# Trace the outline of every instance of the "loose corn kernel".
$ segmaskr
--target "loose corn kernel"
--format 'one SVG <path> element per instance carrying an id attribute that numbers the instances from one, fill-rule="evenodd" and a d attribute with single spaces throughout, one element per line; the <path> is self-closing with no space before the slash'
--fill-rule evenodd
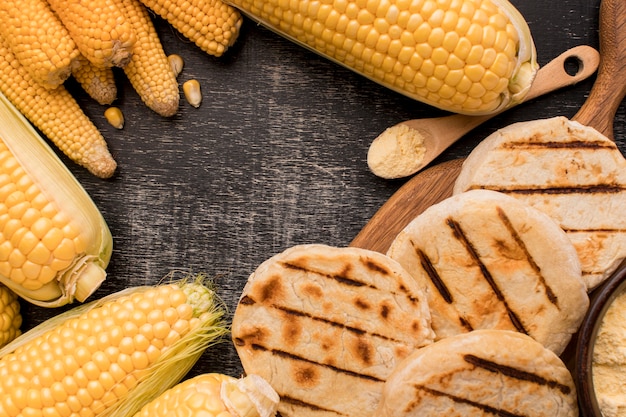
<path id="1" fill-rule="evenodd" d="M 140 0 L 144 5 L 169 22 L 178 31 L 193 42 L 206 53 L 218 57 L 224 54 L 229 47 L 233 45 L 237 38 L 243 20 L 238 10 L 221 0 L 196 0 L 192 2 L 181 0 Z"/>
<path id="2" fill-rule="evenodd" d="M 188 282 L 183 280 L 155 287 L 134 287 L 69 311 L 62 316 L 48 320 L 19 339 L 0 350 L 0 415 L 7 417 L 47 416 L 64 417 L 105 415 L 115 417 L 133 415 L 141 406 L 178 382 L 198 359 L 204 349 L 226 332 L 222 319 L 223 311 L 213 292 L 199 281 Z M 181 309 L 173 325 L 184 330 L 173 344 L 161 343 L 136 335 L 133 329 L 137 326 L 150 326 L 145 315 L 133 314 L 140 308 L 147 308 L 152 311 L 180 307 L 179 303 L 190 305 L 190 309 Z M 128 316 L 134 320 L 135 327 L 126 325 Z"/>
<path id="3" fill-rule="evenodd" d="M 70 76 L 72 68 L 76 65 L 75 61 L 79 54 L 77 47 L 67 30 L 50 8 L 45 0 L 2 0 L 0 4 L 0 34 L 7 42 L 13 54 L 34 80 L 43 86 L 50 89 L 58 87 Z"/>
<path id="4" fill-rule="evenodd" d="M 298 2 L 283 2 L 279 0 L 231 0 L 233 4 L 254 19 L 289 38 L 314 50 L 383 85 L 417 100 L 453 112 L 469 114 L 490 114 L 520 101 L 528 90 L 538 68 L 533 41 L 527 24 L 519 12 L 507 0 L 405 1 L 371 0 L 367 1 L 351 0 L 334 1 L 331 5 L 315 0 L 302 0 Z M 450 72 L 465 68 L 466 82 L 460 83 L 458 72 L 450 77 Z"/>
<path id="5" fill-rule="evenodd" d="M 136 38 L 131 25 L 120 9 L 116 0 L 47 0 L 51 7 L 68 30 L 78 49 L 84 57 L 97 66 L 104 67 L 116 66 L 121 67 L 125 66 L 129 61 Z"/>
<path id="6" fill-rule="evenodd" d="M 177 78 L 182 71 L 184 66 L 184 62 L 182 57 L 180 55 L 176 54 L 170 54 L 167 58 L 174 73 Z"/>
<path id="7" fill-rule="evenodd" d="M 84 56 L 80 55 L 77 60 L 78 64 L 72 71 L 73 78 L 78 82 L 88 95 L 102 105 L 110 104 L 116 99 L 117 93 L 117 88 L 113 71 L 110 67 L 104 67 L 96 66 L 89 61 Z"/>
<path id="8" fill-rule="evenodd" d="M 117 166 L 102 135 L 82 110 L 76 101 L 62 85 L 52 90 L 47 89 L 34 81 L 13 55 L 3 37 L 0 36 L 0 90 L 23 115 L 66 155 L 73 161 L 82 166 L 98 177 L 107 178 L 112 176 Z"/>
<path id="9" fill-rule="evenodd" d="M 180 96 L 178 82 L 162 46 L 147 9 L 137 0 L 126 0 L 118 2 L 128 20 L 132 24 L 132 28 L 136 35 L 137 40 L 133 48 L 131 59 L 124 68 L 124 72 L 135 90 L 146 105 L 155 112 L 165 117 L 173 116 L 178 111 Z"/>
<path id="10" fill-rule="evenodd" d="M 105 110 L 104 115 L 109 124 L 110 124 L 117 129 L 122 129 L 124 125 L 124 116 L 121 110 L 117 107 L 110 107 Z"/>
<path id="11" fill-rule="evenodd" d="M 183 89 L 186 99 L 191 106 L 198 108 L 202 101 L 202 96 L 200 84 L 196 79 L 192 79 L 187 81 L 183 85 Z"/>
<path id="12" fill-rule="evenodd" d="M 165 417 L 171 415 L 194 417 L 269 417 L 275 415 L 279 399 L 277 394 L 265 380 L 256 375 L 251 375 L 238 379 L 223 374 L 213 373 L 199 375 L 176 385 L 145 405 L 134 417 Z"/>

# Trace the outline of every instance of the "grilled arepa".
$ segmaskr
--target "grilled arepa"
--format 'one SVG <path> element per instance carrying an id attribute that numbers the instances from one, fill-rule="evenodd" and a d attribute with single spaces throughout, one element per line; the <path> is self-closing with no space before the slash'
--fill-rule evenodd
<path id="1" fill-rule="evenodd" d="M 577 250 L 582 264 L 583 277 L 589 290 L 595 287 L 607 278 L 626 256 L 626 217 L 621 213 L 626 204 L 626 161 L 615 143 L 594 129 L 563 117 L 516 123 L 493 133 L 476 147 L 465 161 L 454 187 L 454 194 L 472 189 L 489 189 L 499 191 L 522 200 L 553 217 L 565 231 Z"/>
<path id="2" fill-rule="evenodd" d="M 557 354 L 561 353 L 582 321 L 589 302 L 576 251 L 562 229 L 547 215 L 519 200 L 498 192 L 486 190 L 474 190 L 448 198 L 424 211 L 405 227 L 392 243 L 387 255 L 399 262 L 417 281 L 420 286 L 425 287 L 432 318 L 432 327 L 438 339 L 478 329 L 496 329 L 513 330 L 529 335 Z"/>
<path id="3" fill-rule="evenodd" d="M 402 362 L 387 380 L 379 409 L 374 415 L 379 417 L 456 416 L 470 417 L 489 416 L 578 417 L 578 410 L 575 386 L 570 373 L 558 356 L 528 336 L 515 332 L 503 330 L 477 330 L 441 340 L 418 350 Z"/>
<path id="4" fill-rule="evenodd" d="M 368 417 L 378 405 L 384 382 L 398 362 L 419 347 L 432 343 L 434 335 L 430 326 L 430 317 L 425 295 L 412 278 L 399 264 L 382 254 L 360 248 L 341 248 L 313 244 L 295 246 L 264 261 L 250 277 L 243 291 L 232 321 L 232 338 L 246 373 L 259 375 L 267 380 L 281 397 L 278 409 L 282 417 L 335 416 Z"/>

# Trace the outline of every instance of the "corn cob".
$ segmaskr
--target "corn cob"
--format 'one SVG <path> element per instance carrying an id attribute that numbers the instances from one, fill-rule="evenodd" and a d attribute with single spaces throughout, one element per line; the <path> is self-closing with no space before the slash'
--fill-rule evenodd
<path id="1" fill-rule="evenodd" d="M 109 151 L 106 142 L 97 128 L 84 113 L 76 101 L 63 85 L 51 90 L 46 89 L 32 79 L 26 71 L 14 57 L 4 40 L 0 35 L 0 90 L 31 123 L 36 127 L 59 149 L 73 161 L 86 168 L 95 175 L 102 178 L 107 178 L 112 176 L 116 168 L 116 163 Z"/>
<path id="2" fill-rule="evenodd" d="M 520 101 L 528 90 L 538 68 L 535 48 L 528 25 L 517 9 L 506 0 L 376 0 L 366 1 L 348 0 L 337 2 L 313 0 L 290 1 L 278 0 L 229 0 L 253 19 L 282 35 L 382 85 L 414 99 L 448 111 L 475 115 L 495 113 Z"/>
<path id="3" fill-rule="evenodd" d="M 69 77 L 76 58 L 79 52 L 73 40 L 66 29 L 52 11 L 45 0 L 1 0 L 0 5 L 0 36 L 7 40 L 12 52 L 34 80 L 48 88 L 55 88 L 63 83 Z"/>
<path id="4" fill-rule="evenodd" d="M 168 117 L 174 115 L 177 111 L 179 106 L 180 94 L 176 76 L 164 51 L 157 33 L 146 8 L 137 0 L 123 0 L 118 3 L 131 24 L 137 39 L 130 62 L 124 67 L 124 71 L 131 84 L 142 100 L 150 109 L 163 116 Z"/>
<path id="5" fill-rule="evenodd" d="M 17 295 L 7 287 L 1 284 L 0 285 L 0 347 L 4 346 L 21 334 L 22 317 L 20 311 L 21 309 Z"/>
<path id="6" fill-rule="evenodd" d="M 89 416 L 108 417 L 132 416 L 144 404 L 175 384 L 186 374 L 206 348 L 217 341 L 226 331 L 222 321 L 223 311 L 213 291 L 199 279 L 189 281 L 183 280 L 151 287 L 133 287 L 78 307 L 49 320 L 22 335 L 0 350 L 0 415 L 7 417 L 52 416 L 59 417 Z"/>
<path id="7" fill-rule="evenodd" d="M 56 12 L 74 40 L 79 51 L 94 65 L 108 67 L 114 66 L 123 67 L 130 59 L 132 48 L 136 38 L 131 26 L 114 0 L 48 0 L 52 10 Z"/>
<path id="8" fill-rule="evenodd" d="M 17 109 L 13 107 L 4 95 L 0 95 L 0 281 L 26 300 L 39 305 L 52 307 L 66 304 L 74 300 L 84 301 L 104 280 L 112 249 L 112 239 L 108 226 L 97 208 L 86 192 L 67 168 Z"/>
<path id="9" fill-rule="evenodd" d="M 140 0 L 143 4 L 167 21 L 184 36 L 196 44 L 200 49 L 209 54 L 218 57 L 222 56 L 226 51 L 237 39 L 242 22 L 242 17 L 236 9 L 220 0 Z"/>
<path id="10" fill-rule="evenodd" d="M 116 99 L 117 93 L 117 88 L 113 71 L 111 67 L 99 67 L 94 65 L 81 54 L 77 59 L 78 65 L 72 69 L 72 75 L 88 95 L 102 105 L 106 105 L 110 104 Z"/>
<path id="11" fill-rule="evenodd" d="M 196 376 L 181 383 L 166 391 L 154 400 L 144 406 L 134 417 L 164 417 L 174 415 L 192 417 L 268 417 L 275 416 L 279 399 L 277 394 L 265 380 L 254 374 L 238 379 L 222 374 L 210 373 Z"/>

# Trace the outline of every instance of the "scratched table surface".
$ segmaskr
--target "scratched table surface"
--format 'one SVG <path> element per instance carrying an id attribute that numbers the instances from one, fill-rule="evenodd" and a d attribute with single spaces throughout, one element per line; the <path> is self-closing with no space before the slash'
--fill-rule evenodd
<path id="1" fill-rule="evenodd" d="M 114 249 L 106 281 L 91 299 L 131 286 L 156 283 L 172 271 L 202 272 L 214 278 L 218 294 L 227 306 L 229 320 L 248 277 L 263 260 L 293 245 L 313 242 L 346 247 L 384 202 L 406 181 L 379 179 L 368 170 L 366 156 L 371 141 L 386 128 L 404 120 L 444 115 L 445 113 L 388 90 L 301 47 L 246 19 L 236 44 L 220 59 L 207 55 L 174 31 L 164 20 L 154 19 L 166 53 L 179 53 L 186 61 L 179 82 L 194 78 L 200 81 L 204 97 L 200 109 L 192 108 L 181 95 L 181 106 L 175 117 L 163 118 L 145 107 L 122 74 L 118 72 L 118 104 L 127 119 L 122 131 L 109 126 L 103 116 L 104 109 L 68 83 L 70 88 L 94 123 L 101 129 L 120 167 L 112 180 L 100 180 L 62 157 L 102 212 L 113 234 Z M 512 0 L 528 22 L 536 42 L 539 63 L 543 65 L 570 47 L 585 44 L 598 48 L 598 20 L 599 0 Z M 478 142 L 494 130 L 514 122 L 561 115 L 571 117 L 584 102 L 594 78 L 511 109 L 468 134 L 433 163 L 468 155 Z M 230 339 L 208 349 L 188 377 L 204 372 L 220 372 L 238 376 L 243 371 Z M 66 308 L 45 309 L 23 304 L 24 331 Z M 615 118 L 615 136 L 622 152 L 626 153 L 626 105 L 622 103 Z"/>

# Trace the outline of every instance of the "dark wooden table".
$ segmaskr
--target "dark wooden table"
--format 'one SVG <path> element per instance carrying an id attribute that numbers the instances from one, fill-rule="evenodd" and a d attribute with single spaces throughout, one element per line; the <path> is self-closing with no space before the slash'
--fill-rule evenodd
<path id="1" fill-rule="evenodd" d="M 161 19 L 155 19 L 166 53 L 179 53 L 186 63 L 179 82 L 196 77 L 201 83 L 204 99 L 200 109 L 193 108 L 182 99 L 178 115 L 165 119 L 146 109 L 120 72 L 118 104 L 126 116 L 126 126 L 119 132 L 105 123 L 103 107 L 74 91 L 87 113 L 103 132 L 120 167 L 112 180 L 100 180 L 69 162 L 69 166 L 102 211 L 114 236 L 114 250 L 107 280 L 93 297 L 98 297 L 131 286 L 155 283 L 173 270 L 188 270 L 212 275 L 231 315 L 248 276 L 263 260 L 291 246 L 305 242 L 347 246 L 376 211 L 404 182 L 382 180 L 369 172 L 365 159 L 370 142 L 384 129 L 406 119 L 438 116 L 444 113 L 383 88 L 247 20 L 237 43 L 221 59 L 208 56 L 183 38 Z M 598 0 L 512 0 L 528 21 L 535 39 L 540 65 L 569 48 L 583 43 L 598 48 Z M 513 122 L 562 115 L 572 117 L 585 100 L 594 78 L 510 110 L 467 135 L 435 163 L 466 155 L 486 135 Z M 208 350 L 191 373 L 220 372 L 238 376 L 243 369 L 229 340 Z M 60 311 L 23 305 L 25 330 Z M 626 105 L 621 104 L 615 122 L 615 137 L 626 154 Z"/>

